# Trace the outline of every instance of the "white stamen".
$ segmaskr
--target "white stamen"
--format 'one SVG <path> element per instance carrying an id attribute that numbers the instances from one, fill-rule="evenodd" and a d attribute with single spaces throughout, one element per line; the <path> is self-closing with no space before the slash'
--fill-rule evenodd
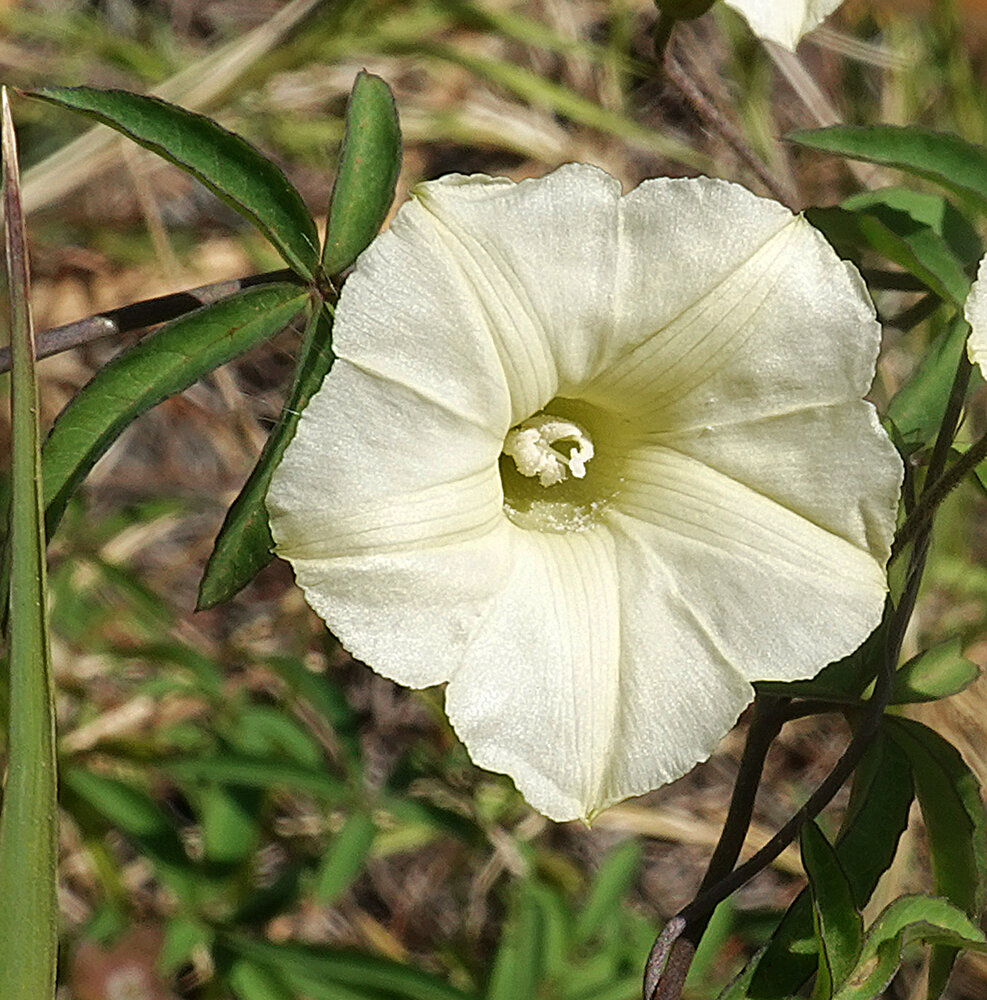
<path id="1" fill-rule="evenodd" d="M 537 476 L 541 485 L 546 487 L 563 482 L 570 473 L 577 478 L 584 478 L 586 474 L 586 463 L 594 457 L 594 447 L 588 432 L 578 424 L 546 414 L 529 418 L 510 431 L 505 440 L 503 452 L 513 458 L 519 472 L 525 476 L 532 477 Z M 573 446 L 568 455 L 551 446 L 560 441 L 572 442 Z"/>

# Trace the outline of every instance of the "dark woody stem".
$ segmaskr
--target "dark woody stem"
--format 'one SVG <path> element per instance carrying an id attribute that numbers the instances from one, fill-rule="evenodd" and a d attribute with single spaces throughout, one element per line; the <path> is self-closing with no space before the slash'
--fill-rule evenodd
<path id="1" fill-rule="evenodd" d="M 37 358 L 45 358 L 93 341 L 158 325 L 220 300 L 252 286 L 272 282 L 299 280 L 290 268 L 206 285 L 189 290 L 144 300 L 48 330 L 37 337 Z M 10 370 L 10 353 L 7 347 L 0 350 L 0 373 Z"/>

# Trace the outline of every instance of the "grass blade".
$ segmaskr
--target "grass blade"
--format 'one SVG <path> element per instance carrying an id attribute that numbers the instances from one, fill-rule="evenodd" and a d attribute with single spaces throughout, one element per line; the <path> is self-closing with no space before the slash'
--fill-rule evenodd
<path id="1" fill-rule="evenodd" d="M 291 268 L 309 279 L 315 276 L 318 258 L 317 229 L 299 193 L 280 169 L 241 138 L 210 119 L 156 98 L 117 90 L 101 90 L 84 87 L 50 87 L 28 95 L 83 114 L 100 121 L 190 173 L 255 226 L 271 241 Z"/>
<path id="2" fill-rule="evenodd" d="M 22 216 L 16 145 L 6 88 L 2 93 L 2 141 L 5 250 L 10 310 L 10 337 L 13 358 L 11 392 L 12 431 L 9 613 L 7 643 L 9 662 L 9 748 L 7 776 L 0 827 L 0 995 L 6 1000 L 41 1000 L 54 994 L 57 953 L 57 854 L 56 765 L 54 749 L 54 708 L 45 606 L 46 576 L 34 339 L 29 302 L 29 274 Z"/>

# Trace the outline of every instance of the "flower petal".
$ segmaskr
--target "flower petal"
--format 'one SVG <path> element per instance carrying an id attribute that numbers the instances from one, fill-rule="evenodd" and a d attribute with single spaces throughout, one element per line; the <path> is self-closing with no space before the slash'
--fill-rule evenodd
<path id="1" fill-rule="evenodd" d="M 754 695 L 751 686 L 720 648 L 712 626 L 698 616 L 679 591 L 675 567 L 655 546 L 651 527 L 619 514 L 608 519 L 620 573 L 621 656 L 619 696 L 606 775 L 595 808 L 600 809 L 629 796 L 643 793 L 679 777 L 712 753 Z"/>
<path id="2" fill-rule="evenodd" d="M 609 532 L 600 529 L 554 534 L 514 530 L 511 537 L 512 572 L 469 644 L 461 650 L 463 661 L 447 688 L 446 709 L 453 725 L 477 765 L 510 774 L 525 798 L 537 809 L 556 821 L 587 817 L 598 810 L 612 750 L 613 727 L 620 687 L 620 625 L 616 562 Z"/>
<path id="3" fill-rule="evenodd" d="M 813 676 L 825 664 L 851 653 L 880 622 L 887 587 L 882 565 L 870 554 L 757 491 L 670 447 L 640 446 L 626 462 L 623 490 L 614 501 L 616 524 L 659 555 L 680 596 L 728 662 L 748 679 L 787 680 Z"/>
<path id="4" fill-rule="evenodd" d="M 578 391 L 606 342 L 611 323 L 618 238 L 619 184 L 600 169 L 569 163 L 546 177 L 515 184 L 483 177 L 453 176 L 418 186 L 416 218 L 427 212 L 434 232 L 433 245 L 458 263 L 462 280 L 485 317 L 485 325 L 510 385 L 513 408 L 511 426 L 531 415 L 557 395 L 568 396 Z"/>
<path id="5" fill-rule="evenodd" d="M 977 278 L 973 284 L 965 306 L 965 317 L 971 328 L 967 349 L 970 360 L 980 366 L 982 373 L 987 373 L 987 321 L 987 255 L 980 262 Z"/>
<path id="6" fill-rule="evenodd" d="M 664 248 L 659 258 L 631 252 L 624 254 L 616 300 L 621 303 L 615 340 L 621 344 L 582 396 L 613 409 L 653 430 L 707 427 L 719 419 L 746 420 L 809 406 L 859 399 L 869 388 L 881 331 L 858 273 L 839 259 L 815 228 L 776 203 L 762 199 L 731 183 L 701 179 L 695 182 L 661 180 L 646 182 L 623 200 L 623 244 L 632 249 L 651 239 Z"/>
<path id="7" fill-rule="evenodd" d="M 889 557 L 903 468 L 895 449 L 881 429 L 874 407 L 862 400 L 855 400 L 741 422 L 719 423 L 708 427 L 651 436 L 650 441 L 682 452 L 870 554 L 882 567 Z"/>
<path id="8" fill-rule="evenodd" d="M 404 683 L 422 687 L 448 679 L 456 660 L 450 652 L 450 638 L 470 632 L 506 571 L 500 534 L 507 529 L 497 458 L 503 441 L 403 386 L 369 374 L 345 361 L 339 361 L 300 419 L 295 438 L 275 474 L 267 500 L 277 552 L 292 563 L 311 604 L 351 652 Z"/>
<path id="9" fill-rule="evenodd" d="M 746 19 L 754 33 L 761 37 L 775 41 L 789 49 L 794 50 L 800 38 L 818 25 L 839 6 L 842 0 L 724 0 Z"/>

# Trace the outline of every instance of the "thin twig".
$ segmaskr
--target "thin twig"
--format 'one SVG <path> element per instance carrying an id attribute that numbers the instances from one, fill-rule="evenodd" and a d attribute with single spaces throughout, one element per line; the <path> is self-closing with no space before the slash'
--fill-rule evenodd
<path id="1" fill-rule="evenodd" d="M 669 45 L 665 49 L 664 70 L 668 78 L 679 90 L 696 113 L 711 129 L 722 137 L 744 164 L 754 172 L 773 197 L 794 211 L 798 210 L 797 206 L 798 200 L 794 192 L 775 178 L 766 164 L 756 155 L 740 132 L 712 103 L 689 76 L 675 58 Z"/>
<path id="2" fill-rule="evenodd" d="M 189 290 L 144 300 L 48 330 L 37 337 L 37 359 L 45 358 L 102 338 L 147 328 L 169 321 L 253 286 L 271 282 L 298 280 L 296 275 L 289 268 L 206 285 Z M 10 370 L 10 353 L 7 347 L 0 350 L 0 373 Z"/>
<path id="3" fill-rule="evenodd" d="M 909 543 L 915 538 L 922 527 L 929 523 L 939 505 L 967 474 L 987 456 L 987 436 L 979 440 L 946 472 L 946 466 L 965 403 L 972 365 L 964 351 L 960 357 L 944 415 L 927 469 L 924 487 L 914 508 L 896 533 L 890 559 L 895 560 Z"/>

